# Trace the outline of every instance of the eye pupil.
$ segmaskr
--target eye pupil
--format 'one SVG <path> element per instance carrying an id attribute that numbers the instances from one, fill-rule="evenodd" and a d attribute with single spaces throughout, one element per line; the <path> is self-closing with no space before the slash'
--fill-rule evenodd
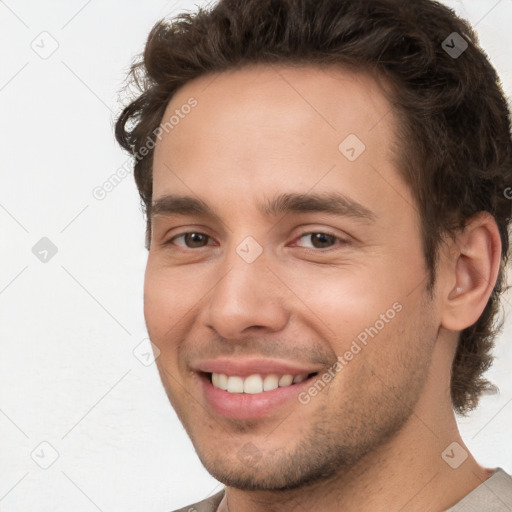
<path id="1" fill-rule="evenodd" d="M 206 240 L 206 236 L 200 233 L 187 233 L 185 236 L 185 242 L 187 246 L 190 246 L 190 242 L 192 245 L 192 247 L 200 247 L 206 245 L 201 243 L 201 242 Z"/>
<path id="2" fill-rule="evenodd" d="M 316 233 L 312 234 L 312 241 L 313 245 L 317 248 L 325 248 L 325 246 L 334 243 L 334 237 L 325 233 Z M 319 246 L 316 242 L 320 242 Z"/>

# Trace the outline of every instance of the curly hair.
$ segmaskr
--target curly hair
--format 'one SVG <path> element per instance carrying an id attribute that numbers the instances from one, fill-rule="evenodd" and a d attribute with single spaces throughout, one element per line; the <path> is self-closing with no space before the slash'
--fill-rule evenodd
<path id="1" fill-rule="evenodd" d="M 237 69 L 252 64 L 278 64 L 326 66 L 332 64 L 365 71 L 389 85 L 387 95 L 399 120 L 397 146 L 400 155 L 398 169 L 405 181 L 410 187 L 420 212 L 423 250 L 430 279 L 427 287 L 432 293 L 440 245 L 443 235 L 454 236 L 477 212 L 488 211 L 497 222 L 502 244 L 501 265 L 497 281 L 484 310 L 477 322 L 461 331 L 451 373 L 451 396 L 454 410 L 462 415 L 475 408 L 481 395 L 496 388 L 482 376 L 492 363 L 491 350 L 503 323 L 498 321 L 499 298 L 504 289 L 509 244 L 508 227 L 511 216 L 511 202 L 506 192 L 512 182 L 512 141 L 509 109 L 496 72 L 482 49 L 472 28 L 447 7 L 430 0 L 230 0 L 221 0 L 217 5 L 180 15 L 169 21 L 161 20 L 151 29 L 143 54 L 132 64 L 128 78 L 136 87 L 138 96 L 123 109 L 116 123 L 115 136 L 120 145 L 134 157 L 134 175 L 147 219 L 146 244 L 149 249 L 153 151 L 166 107 L 177 90 L 188 82 L 203 75 Z"/>

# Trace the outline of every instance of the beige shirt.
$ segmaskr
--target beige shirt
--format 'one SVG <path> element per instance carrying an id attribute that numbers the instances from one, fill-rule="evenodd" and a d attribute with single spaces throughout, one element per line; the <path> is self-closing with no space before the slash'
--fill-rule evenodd
<path id="1" fill-rule="evenodd" d="M 444 512 L 512 512 L 512 477 L 500 468 L 497 468 L 491 477 L 471 492 L 455 505 Z M 180 509 L 173 512 L 216 512 L 217 509 L 224 495 L 224 489 L 218 493 L 205 500 Z"/>
<path id="2" fill-rule="evenodd" d="M 503 469 L 497 468 L 492 476 L 467 495 L 455 505 L 445 512 L 512 512 L 512 477 L 506 473 Z"/>

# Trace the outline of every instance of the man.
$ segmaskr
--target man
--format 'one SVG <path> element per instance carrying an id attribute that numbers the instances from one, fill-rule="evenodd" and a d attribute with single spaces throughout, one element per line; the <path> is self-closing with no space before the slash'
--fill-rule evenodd
<path id="1" fill-rule="evenodd" d="M 494 70 L 483 54 L 470 27 L 445 7 L 431 1 L 355 0 L 226 0 L 209 9 L 155 25 L 149 37 L 142 61 L 132 68 L 142 94 L 125 108 L 116 124 L 116 138 L 135 158 L 135 177 L 147 215 L 148 260 L 145 281 L 145 317 L 150 338 L 160 353 L 157 363 L 163 385 L 205 468 L 226 487 L 210 499 L 181 510 L 194 511 L 482 511 L 512 510 L 512 478 L 500 468 L 482 468 L 469 452 L 458 431 L 454 412 L 463 414 L 476 407 L 480 395 L 492 386 L 481 376 L 490 364 L 496 314 L 504 277 L 511 206 L 506 190 L 512 182 L 512 148 L 508 108 Z"/>

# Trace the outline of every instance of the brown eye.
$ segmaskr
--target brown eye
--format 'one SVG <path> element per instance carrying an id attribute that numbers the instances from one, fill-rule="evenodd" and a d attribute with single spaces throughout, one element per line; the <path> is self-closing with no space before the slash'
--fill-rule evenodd
<path id="1" fill-rule="evenodd" d="M 327 233 L 319 232 L 312 232 L 308 233 L 305 233 L 298 239 L 309 238 L 311 245 L 307 246 L 302 245 L 302 247 L 311 247 L 317 249 L 323 249 L 331 247 L 339 238 L 333 235 Z"/>
<path id="2" fill-rule="evenodd" d="M 309 236 L 313 237 L 311 239 L 313 245 L 317 248 L 324 248 L 331 245 L 335 243 L 336 239 L 336 237 L 323 233 L 314 233 Z"/>
<path id="3" fill-rule="evenodd" d="M 202 233 L 194 232 L 186 232 L 188 233 L 183 233 L 172 238 L 168 243 L 174 243 L 176 240 L 181 239 L 183 240 L 184 244 L 175 244 L 180 246 L 184 246 L 187 248 L 196 248 L 206 246 L 208 242 L 208 236 Z"/>

